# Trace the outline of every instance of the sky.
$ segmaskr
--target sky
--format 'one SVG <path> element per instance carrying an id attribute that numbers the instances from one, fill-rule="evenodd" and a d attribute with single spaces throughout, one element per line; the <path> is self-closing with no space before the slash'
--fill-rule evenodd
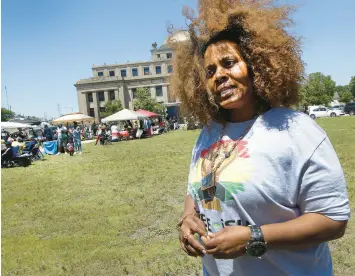
<path id="1" fill-rule="evenodd" d="M 1 106 L 7 107 L 7 101 L 13 111 L 27 116 L 50 117 L 58 117 L 58 104 L 62 114 L 78 110 L 77 94 L 74 85 L 78 80 L 92 77 L 91 69 L 93 64 L 98 65 L 150 60 L 151 43 L 157 42 L 159 47 L 167 37 L 169 24 L 173 24 L 176 28 L 186 28 L 182 10 L 185 5 L 196 8 L 197 0 L 138 0 L 134 1 L 120 0 L 108 0 L 102 1 L 89 0 L 1 0 Z M 353 15 L 355 8 L 355 0 L 281 0 L 285 2 L 301 5 L 293 17 L 296 23 L 291 32 L 303 38 L 303 59 L 307 65 L 305 73 L 321 72 L 332 77 L 338 85 L 348 84 L 351 77 L 355 75 L 355 19 Z M 6 84 L 8 97 L 6 99 L 5 86 Z"/>

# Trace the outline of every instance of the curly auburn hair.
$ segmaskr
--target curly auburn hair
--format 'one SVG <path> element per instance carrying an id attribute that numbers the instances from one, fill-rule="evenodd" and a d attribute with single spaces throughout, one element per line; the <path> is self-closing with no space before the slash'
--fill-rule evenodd
<path id="1" fill-rule="evenodd" d="M 171 46 L 177 51 L 173 60 L 174 72 L 171 78 L 171 88 L 174 95 L 181 101 L 183 110 L 191 116 L 197 117 L 201 123 L 207 124 L 212 120 L 226 122 L 228 111 L 216 105 L 213 94 L 206 89 L 206 75 L 203 63 L 204 53 L 209 45 L 222 40 L 228 40 L 236 43 L 239 47 L 248 67 L 249 74 L 252 78 L 253 90 L 259 112 L 263 112 L 272 107 L 280 106 L 289 107 L 299 102 L 299 88 L 304 72 L 304 65 L 301 58 L 300 40 L 285 31 L 293 22 L 289 17 L 290 13 L 294 11 L 294 7 L 289 5 L 275 5 L 273 0 L 199 0 L 199 16 L 194 18 L 192 9 L 184 7 L 184 14 L 191 23 L 189 27 L 190 40 L 178 43 L 170 42 Z"/>

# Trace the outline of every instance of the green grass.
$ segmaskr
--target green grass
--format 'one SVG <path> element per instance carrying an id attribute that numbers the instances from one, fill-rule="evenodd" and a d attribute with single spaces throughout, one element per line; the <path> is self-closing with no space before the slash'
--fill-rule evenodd
<path id="1" fill-rule="evenodd" d="M 198 131 L 181 131 L 145 140 L 124 142 L 105 147 L 96 147 L 91 144 L 84 146 L 84 155 L 71 157 L 66 155 L 46 157 L 45 161 L 37 162 L 27 168 L 2 169 L 2 275 L 201 275 L 201 260 L 188 257 L 179 249 L 175 225 L 182 213 L 191 151 L 193 145 L 198 135 Z M 343 166 L 348 184 L 349 194 L 354 212 L 355 194 L 355 117 L 317 120 L 319 124 L 326 130 L 337 152 Z M 347 233 L 342 239 L 331 243 L 336 275 L 351 276 L 355 268 L 355 224 L 350 221 Z"/>

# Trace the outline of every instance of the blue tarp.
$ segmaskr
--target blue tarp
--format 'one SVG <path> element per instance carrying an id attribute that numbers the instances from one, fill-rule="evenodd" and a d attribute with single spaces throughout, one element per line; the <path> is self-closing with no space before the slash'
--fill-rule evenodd
<path id="1" fill-rule="evenodd" d="M 57 154 L 57 141 L 48 141 L 43 143 L 44 151 L 45 154 L 49 154 L 52 155 Z"/>
<path id="2" fill-rule="evenodd" d="M 12 146 L 13 155 L 14 157 L 18 156 L 19 152 L 19 146 L 14 146 L 13 148 Z"/>

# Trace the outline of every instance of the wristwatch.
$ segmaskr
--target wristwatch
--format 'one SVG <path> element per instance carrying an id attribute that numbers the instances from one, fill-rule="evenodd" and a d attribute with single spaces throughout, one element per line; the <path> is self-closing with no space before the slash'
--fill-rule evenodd
<path id="1" fill-rule="evenodd" d="M 261 229 L 260 226 L 252 225 L 247 226 L 250 228 L 251 232 L 251 237 L 249 241 L 246 245 L 246 254 L 253 257 L 259 257 L 263 255 L 267 250 L 267 244 L 264 240 L 264 237 Z"/>

